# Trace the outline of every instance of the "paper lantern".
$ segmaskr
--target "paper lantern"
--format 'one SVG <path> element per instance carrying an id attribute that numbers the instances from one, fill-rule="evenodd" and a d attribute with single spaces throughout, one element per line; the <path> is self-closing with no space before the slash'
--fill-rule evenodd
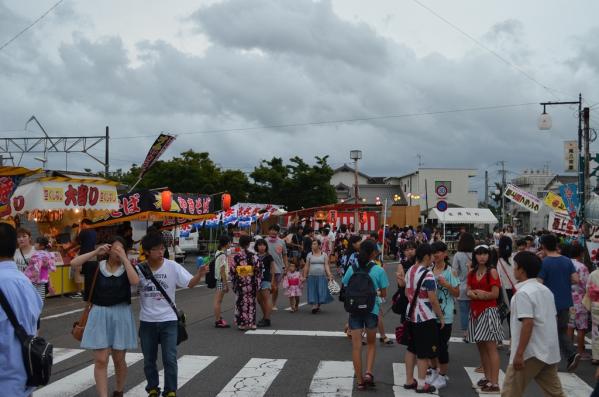
<path id="1" fill-rule="evenodd" d="M 226 211 L 230 209 L 231 205 L 231 195 L 227 193 L 226 193 L 221 196 L 222 204 L 222 210 Z"/>
<path id="2" fill-rule="evenodd" d="M 368 214 L 367 212 L 363 212 L 362 215 L 361 219 L 361 223 L 364 224 L 368 223 Z"/>
<path id="3" fill-rule="evenodd" d="M 165 190 L 161 192 L 162 211 L 170 211 L 172 202 L 172 192 L 168 190 Z"/>

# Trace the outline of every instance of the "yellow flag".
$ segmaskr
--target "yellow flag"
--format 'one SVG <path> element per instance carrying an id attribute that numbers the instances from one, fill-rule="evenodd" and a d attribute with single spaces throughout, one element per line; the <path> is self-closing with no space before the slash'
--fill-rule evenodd
<path id="1" fill-rule="evenodd" d="M 555 212 L 563 213 L 567 213 L 567 210 L 564 203 L 562 197 L 552 192 L 548 192 L 544 199 L 544 203 Z"/>

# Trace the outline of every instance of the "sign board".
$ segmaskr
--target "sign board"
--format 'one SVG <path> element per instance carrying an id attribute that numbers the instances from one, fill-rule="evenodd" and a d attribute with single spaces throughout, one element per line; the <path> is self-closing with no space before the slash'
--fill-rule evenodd
<path id="1" fill-rule="evenodd" d="M 567 210 L 563 200 L 560 196 L 552 192 L 548 192 L 544 199 L 544 201 L 545 205 L 551 209 L 552 211 L 564 214 L 567 214 Z"/>
<path id="2" fill-rule="evenodd" d="M 554 233 L 573 237 L 578 235 L 578 230 L 575 225 L 572 219 L 569 218 L 568 215 L 564 215 L 557 213 L 553 212 L 549 214 L 548 230 Z"/>
<path id="3" fill-rule="evenodd" d="M 564 184 L 566 185 L 561 185 L 559 189 L 561 198 L 563 199 L 566 208 L 569 215 L 572 219 L 576 218 L 577 212 L 579 205 L 578 189 L 576 184 Z"/>
<path id="4" fill-rule="evenodd" d="M 511 184 L 507 184 L 504 196 L 517 204 L 534 213 L 538 213 L 542 203 L 541 200 L 532 194 Z"/>
<path id="5" fill-rule="evenodd" d="M 564 142 L 564 170 L 567 172 L 574 172 L 578 171 L 578 164 L 579 156 L 578 145 L 576 140 L 568 140 Z"/>
<path id="6" fill-rule="evenodd" d="M 436 209 L 441 212 L 445 212 L 448 208 L 448 204 L 447 201 L 443 200 L 439 200 L 436 205 Z"/>
<path id="7" fill-rule="evenodd" d="M 445 197 L 448 193 L 448 187 L 442 184 L 440 185 L 438 185 L 435 190 L 438 197 Z"/>

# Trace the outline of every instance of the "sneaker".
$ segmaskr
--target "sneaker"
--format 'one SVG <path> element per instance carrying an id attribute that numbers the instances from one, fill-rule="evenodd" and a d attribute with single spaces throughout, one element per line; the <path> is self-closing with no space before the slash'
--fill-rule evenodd
<path id="1" fill-rule="evenodd" d="M 433 386 L 438 390 L 439 390 L 447 386 L 448 378 L 446 375 L 443 375 L 439 374 L 436 378 L 434 382 L 430 384 Z"/>
<path id="2" fill-rule="evenodd" d="M 257 324 L 258 327 L 270 327 L 271 325 L 271 320 L 269 319 L 261 319 Z"/>
<path id="3" fill-rule="evenodd" d="M 230 326 L 225 320 L 221 319 L 215 322 L 215 327 L 218 328 L 230 328 Z"/>
<path id="4" fill-rule="evenodd" d="M 435 387 L 427 383 L 425 383 L 424 387 L 415 389 L 416 393 L 427 393 L 431 394 L 435 393 L 436 389 Z"/>
<path id="5" fill-rule="evenodd" d="M 437 369 L 432 368 L 427 371 L 427 375 L 425 379 L 425 383 L 430 385 L 434 385 L 434 383 L 436 380 L 439 374 Z"/>
<path id="6" fill-rule="evenodd" d="M 70 298 L 75 299 L 79 299 L 83 298 L 83 294 L 81 292 L 77 292 L 70 295 Z"/>
<path id="7" fill-rule="evenodd" d="M 160 393 L 160 389 L 158 388 L 153 388 L 148 391 L 148 397 L 159 397 Z"/>
<path id="8" fill-rule="evenodd" d="M 171 391 L 163 395 L 165 397 L 176 397 L 176 393 L 175 391 Z"/>
<path id="9" fill-rule="evenodd" d="M 576 369 L 579 363 L 581 356 L 579 353 L 575 353 L 575 354 L 571 356 L 568 360 L 567 371 L 570 372 L 574 372 Z"/>

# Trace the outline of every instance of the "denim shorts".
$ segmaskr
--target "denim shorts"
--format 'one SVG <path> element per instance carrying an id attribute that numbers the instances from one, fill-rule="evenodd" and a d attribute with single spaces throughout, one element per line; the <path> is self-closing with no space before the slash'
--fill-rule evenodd
<path id="1" fill-rule="evenodd" d="M 260 290 L 270 290 L 271 288 L 271 281 L 261 281 Z"/>
<path id="2" fill-rule="evenodd" d="M 351 330 L 362 329 L 373 329 L 377 328 L 378 324 L 378 316 L 374 314 L 370 313 L 366 315 L 350 315 L 348 323 Z"/>

